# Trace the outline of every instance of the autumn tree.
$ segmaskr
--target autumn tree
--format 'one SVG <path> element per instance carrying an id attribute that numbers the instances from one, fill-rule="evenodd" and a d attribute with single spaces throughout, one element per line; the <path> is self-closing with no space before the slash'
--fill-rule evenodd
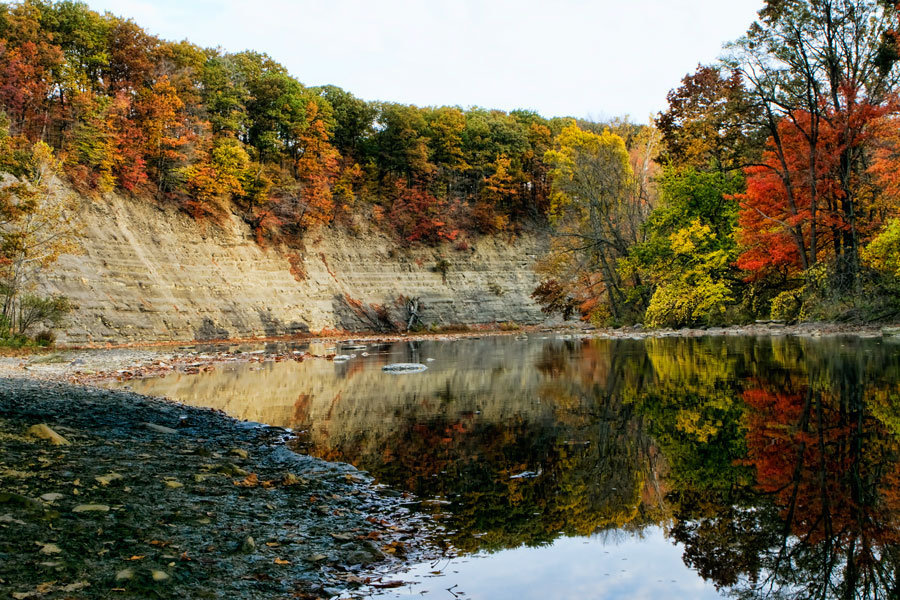
<path id="1" fill-rule="evenodd" d="M 695 73 L 684 76 L 680 87 L 669 92 L 667 96 L 668 109 L 659 113 L 655 123 L 661 135 L 665 150 L 661 156 L 662 161 L 673 167 L 691 167 L 701 170 L 723 170 L 736 169 L 746 165 L 751 160 L 755 131 L 756 109 L 749 100 L 741 75 L 736 71 L 729 73 L 723 71 L 722 67 L 699 65 Z"/>
<path id="2" fill-rule="evenodd" d="M 870 124 L 890 107 L 886 102 L 896 81 L 896 43 L 890 32 L 896 22 L 897 10 L 891 3 L 854 0 L 796 0 L 767 2 L 745 37 L 734 44 L 726 64 L 741 74 L 747 86 L 748 98 L 762 117 L 760 124 L 769 138 L 764 168 L 777 169 L 776 178 L 754 171 L 782 188 L 777 194 L 795 206 L 788 209 L 803 216 L 784 220 L 764 209 L 766 219 L 779 219 L 781 233 L 793 240 L 795 256 L 804 269 L 816 264 L 823 256 L 822 236 L 838 235 L 824 252 L 837 264 L 840 288 L 851 289 L 856 285 L 859 263 L 858 257 L 869 197 L 863 187 Z M 835 233 L 833 223 L 841 222 Z M 745 210 L 758 212 L 752 205 Z"/>
<path id="3" fill-rule="evenodd" d="M 625 316 L 626 293 L 617 262 L 637 240 L 641 225 L 650 209 L 630 201 L 634 175 L 623 139 L 607 130 L 599 134 L 587 132 L 572 123 L 557 136 L 554 149 L 547 152 L 545 159 L 551 167 L 550 175 L 553 188 L 550 211 L 550 223 L 553 228 L 554 246 L 552 253 L 543 265 L 544 273 L 569 287 L 571 295 L 580 299 L 583 313 L 592 315 L 599 320 L 618 320 Z"/>
<path id="4" fill-rule="evenodd" d="M 33 294 L 37 276 L 56 261 L 62 253 L 75 251 L 74 241 L 77 231 L 75 220 L 76 200 L 55 188 L 56 179 L 60 166 L 50 147 L 42 142 L 36 142 L 21 153 L 20 176 L 6 181 L 0 188 L 0 306 L 0 337 L 8 337 L 12 332 L 23 333 L 34 321 L 34 311 L 48 315 L 53 312 L 37 309 L 58 307 L 63 310 L 64 304 L 47 299 L 48 304 Z M 11 142 L 5 132 L 0 132 L 0 150 L 7 150 Z"/>
<path id="5" fill-rule="evenodd" d="M 142 89 L 135 102 L 134 109 L 142 136 L 143 152 L 157 185 L 158 193 L 163 194 L 173 190 L 177 182 L 178 169 L 187 163 L 195 135 L 188 116 L 184 110 L 185 106 L 173 85 L 164 77 L 149 88 Z"/>

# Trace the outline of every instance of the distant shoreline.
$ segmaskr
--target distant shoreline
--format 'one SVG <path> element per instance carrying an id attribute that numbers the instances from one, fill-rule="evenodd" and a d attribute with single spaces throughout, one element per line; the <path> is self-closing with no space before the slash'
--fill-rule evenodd
<path id="1" fill-rule="evenodd" d="M 0 376 L 94 385 L 114 380 L 126 380 L 165 376 L 171 372 L 194 373 L 212 370 L 225 363 L 281 361 L 330 360 L 340 352 L 341 344 L 365 344 L 369 345 L 425 341 L 451 341 L 492 337 L 516 337 L 522 339 L 551 338 L 566 340 L 598 339 L 609 340 L 636 340 L 674 338 L 785 336 L 805 338 L 844 336 L 874 338 L 900 336 L 900 326 L 855 325 L 828 323 L 805 323 L 789 325 L 771 322 L 738 326 L 682 329 L 646 329 L 636 326 L 617 328 L 595 328 L 579 324 L 550 327 L 531 326 L 505 330 L 487 329 L 438 333 L 395 334 L 361 333 L 341 335 L 243 339 L 113 346 L 48 349 L 28 354 L 19 353 L 0 357 Z M 292 348 L 293 343 L 302 348 L 309 343 L 322 347 L 300 350 Z M 257 345 L 265 348 L 253 349 Z"/>

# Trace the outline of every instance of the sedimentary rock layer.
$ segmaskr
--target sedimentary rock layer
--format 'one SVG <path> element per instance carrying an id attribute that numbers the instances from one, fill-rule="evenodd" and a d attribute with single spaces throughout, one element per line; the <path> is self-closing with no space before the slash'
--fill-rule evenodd
<path id="1" fill-rule="evenodd" d="M 43 292 L 66 294 L 77 307 L 59 333 L 59 342 L 70 344 L 235 338 L 335 329 L 354 331 L 374 330 L 405 318 L 405 308 L 399 297 L 420 297 L 423 325 L 475 324 L 510 321 L 533 324 L 543 317 L 529 295 L 537 282 L 531 266 L 545 246 L 539 237 L 519 236 L 514 239 L 482 238 L 463 250 L 456 245 L 433 248 L 400 249 L 390 237 L 377 232 L 325 229 L 308 235 L 301 250 L 261 246 L 254 241 L 249 227 L 234 215 L 219 225 L 200 223 L 172 208 L 159 208 L 146 201 L 111 196 L 85 201 L 81 214 L 83 224 L 82 253 L 64 257 L 43 277 Z"/>

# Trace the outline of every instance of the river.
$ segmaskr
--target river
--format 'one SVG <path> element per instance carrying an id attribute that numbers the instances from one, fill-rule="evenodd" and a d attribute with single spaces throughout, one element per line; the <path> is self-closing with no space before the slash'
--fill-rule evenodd
<path id="1" fill-rule="evenodd" d="M 897 597 L 900 561 L 900 343 L 849 337 L 720 337 L 602 340 L 540 334 L 530 336 L 372 344 L 338 344 L 334 351 L 350 359 L 223 364 L 215 371 L 125 382 L 132 390 L 225 411 L 234 417 L 292 428 L 298 433 L 297 450 L 329 460 L 349 462 L 391 488 L 410 494 L 410 503 L 442 526 L 434 542 L 446 552 L 446 560 L 414 566 L 400 576 L 405 585 L 381 592 L 383 598 L 495 599 L 717 597 L 866 598 Z M 409 374 L 388 374 L 381 367 L 399 362 L 425 364 L 428 370 Z"/>

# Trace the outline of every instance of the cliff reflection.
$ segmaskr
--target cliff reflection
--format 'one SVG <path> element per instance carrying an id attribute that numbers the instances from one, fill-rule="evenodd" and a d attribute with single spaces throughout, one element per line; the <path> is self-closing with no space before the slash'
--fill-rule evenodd
<path id="1" fill-rule="evenodd" d="M 416 493 L 425 509 L 444 522 L 454 547 L 469 552 L 548 544 L 558 537 L 662 525 L 671 539 L 683 545 L 685 563 L 735 597 L 848 598 L 900 597 L 897 580 L 900 501 L 900 348 L 877 340 L 769 338 L 654 339 L 650 340 L 531 340 L 492 339 L 383 347 L 342 366 L 319 361 L 271 364 L 146 382 L 134 388 L 228 411 L 236 416 L 298 428 L 303 450 L 326 459 L 350 462 L 392 487 Z M 407 377 L 381 373 L 382 363 L 434 359 L 427 372 Z"/>

